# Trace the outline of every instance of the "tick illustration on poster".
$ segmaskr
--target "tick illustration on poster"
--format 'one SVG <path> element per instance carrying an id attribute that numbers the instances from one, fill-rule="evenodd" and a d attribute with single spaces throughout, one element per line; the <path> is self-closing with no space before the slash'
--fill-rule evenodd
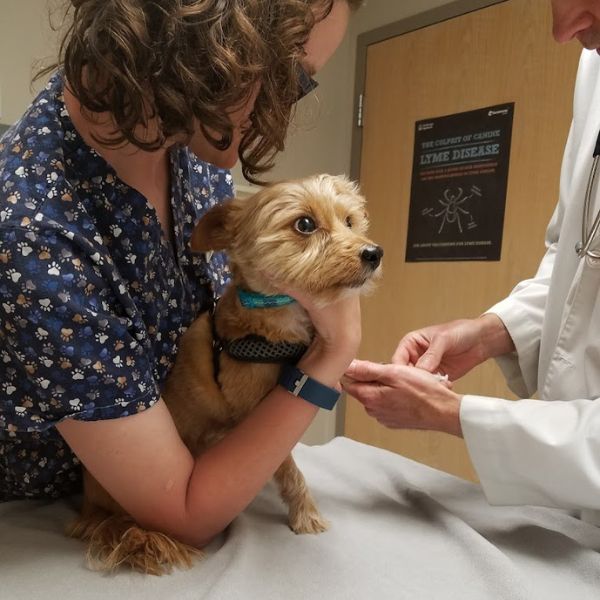
<path id="1" fill-rule="evenodd" d="M 455 226 L 461 234 L 465 230 L 473 230 L 478 226 L 473 213 L 471 211 L 472 207 L 470 201 L 475 197 L 482 198 L 482 191 L 476 186 L 472 186 L 470 192 L 465 192 L 462 187 L 454 189 L 450 188 L 445 189 L 443 193 L 443 198 L 438 198 L 438 203 L 442 208 L 437 207 L 427 208 L 422 211 L 422 216 L 433 218 L 440 225 L 436 233 L 441 234 L 446 226 Z"/>

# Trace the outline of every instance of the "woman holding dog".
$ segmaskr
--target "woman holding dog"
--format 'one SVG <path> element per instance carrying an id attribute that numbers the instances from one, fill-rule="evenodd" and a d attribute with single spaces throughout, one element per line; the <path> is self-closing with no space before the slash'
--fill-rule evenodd
<path id="1" fill-rule="evenodd" d="M 578 39 L 586 49 L 581 60 L 575 95 L 574 120 L 563 164 L 560 201 L 547 231 L 546 254 L 535 277 L 519 284 L 510 296 L 478 319 L 462 320 L 426 328 L 407 334 L 400 343 L 390 365 L 380 365 L 358 360 L 349 370 L 346 389 L 363 403 L 368 413 L 387 427 L 436 430 L 463 436 L 489 502 L 496 504 L 534 504 L 581 511 L 582 518 L 600 526 L 600 365 L 598 359 L 598 237 L 581 229 L 590 172 L 600 126 L 600 3 L 589 0 L 552 0 L 555 39 L 560 43 Z M 455 380 L 489 358 L 497 358 L 513 390 L 524 400 L 515 401 L 471 395 L 459 396 L 432 374 L 442 373 Z M 595 219 L 597 186 L 591 185 L 593 213 Z M 539 389 L 541 401 L 529 399 Z"/>
<path id="2" fill-rule="evenodd" d="M 22 118 L 0 140 L 0 356 L 0 500 L 59 497 L 80 490 L 80 462 L 140 524 L 200 548 L 220 532 L 249 504 L 303 434 L 319 409 L 277 386 L 248 418 L 202 455 L 192 457 L 181 440 L 159 392 L 176 356 L 179 337 L 197 316 L 208 309 L 227 276 L 222 256 L 207 258 L 189 253 L 190 232 L 204 211 L 233 192 L 229 169 L 240 159 L 246 176 L 255 179 L 272 168 L 274 155 L 281 150 L 296 101 L 315 87 L 311 77 L 326 63 L 343 38 L 351 11 L 359 5 L 359 0 L 73 0 L 73 24 L 63 43 L 59 69 Z M 327 386 L 335 386 L 356 353 L 360 338 L 360 309 L 356 298 L 320 310 L 300 297 L 318 330 L 314 341 L 298 365 L 308 376 Z"/>

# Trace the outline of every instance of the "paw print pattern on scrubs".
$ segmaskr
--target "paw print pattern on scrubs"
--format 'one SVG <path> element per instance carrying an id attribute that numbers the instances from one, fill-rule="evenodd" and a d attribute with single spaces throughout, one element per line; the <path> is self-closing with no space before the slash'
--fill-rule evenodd
<path id="1" fill-rule="evenodd" d="M 159 400 L 161 387 L 173 365 L 181 335 L 201 312 L 207 309 L 229 279 L 224 254 L 215 252 L 210 258 L 190 252 L 189 243 L 194 225 L 208 208 L 234 194 L 231 173 L 201 162 L 182 146 L 170 150 L 173 224 L 173 244 L 163 233 L 154 209 L 140 193 L 126 185 L 100 155 L 87 146 L 74 128 L 63 102 L 63 74 L 57 73 L 23 116 L 0 140 L 0 501 L 22 498 L 54 498 L 80 491 L 82 469 L 54 426 L 63 419 L 97 420 L 124 417 L 147 409 Z"/>

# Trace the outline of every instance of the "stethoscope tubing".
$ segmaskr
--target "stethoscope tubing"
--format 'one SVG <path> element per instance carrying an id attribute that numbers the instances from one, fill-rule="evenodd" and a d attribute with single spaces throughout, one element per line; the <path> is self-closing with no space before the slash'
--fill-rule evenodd
<path id="1" fill-rule="evenodd" d="M 600 132 L 596 142 L 593 157 L 593 162 L 588 179 L 584 201 L 581 242 L 576 245 L 576 252 L 580 258 L 587 256 L 596 259 L 600 259 L 600 250 L 595 251 L 590 249 L 592 243 L 600 230 L 600 209 L 596 215 L 590 231 L 589 225 L 591 206 L 591 200 L 596 184 L 600 167 Z"/>

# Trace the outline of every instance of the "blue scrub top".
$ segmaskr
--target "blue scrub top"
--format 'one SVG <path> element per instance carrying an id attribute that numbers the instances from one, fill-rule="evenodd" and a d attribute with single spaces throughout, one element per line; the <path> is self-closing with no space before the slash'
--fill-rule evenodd
<path id="1" fill-rule="evenodd" d="M 139 192 L 122 182 L 107 162 L 84 142 L 71 122 L 63 101 L 63 75 L 57 73 L 23 116 L 0 140 L 0 501 L 22 498 L 59 497 L 81 490 L 81 469 L 77 460 L 54 426 L 63 419 L 97 420 L 119 418 L 145 410 L 159 400 L 161 387 L 174 363 L 180 337 L 196 317 L 212 303 L 229 279 L 225 256 L 217 252 L 210 257 L 190 252 L 189 242 L 194 225 L 211 206 L 234 194 L 231 173 L 201 162 L 184 146 L 170 150 L 174 236 L 172 245 L 163 234 L 155 210 Z"/>

